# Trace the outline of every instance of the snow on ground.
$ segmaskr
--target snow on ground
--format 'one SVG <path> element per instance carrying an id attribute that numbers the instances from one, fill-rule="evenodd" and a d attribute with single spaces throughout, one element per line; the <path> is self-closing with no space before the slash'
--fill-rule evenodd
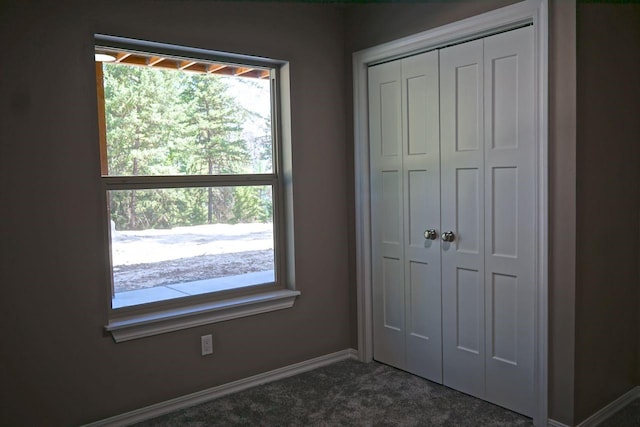
<path id="1" fill-rule="evenodd" d="M 189 281 L 236 275 L 259 271 L 273 270 L 274 264 L 272 224 L 215 224 L 189 227 L 178 227 L 166 230 L 112 231 L 112 257 L 115 291 L 119 292 Z"/>
<path id="2" fill-rule="evenodd" d="M 201 256 L 273 249 L 273 224 L 256 223 L 254 224 L 216 224 L 187 227 L 178 227 L 171 229 L 158 229 L 123 231 L 116 231 L 112 241 L 112 262 L 115 266 L 149 263 Z"/>

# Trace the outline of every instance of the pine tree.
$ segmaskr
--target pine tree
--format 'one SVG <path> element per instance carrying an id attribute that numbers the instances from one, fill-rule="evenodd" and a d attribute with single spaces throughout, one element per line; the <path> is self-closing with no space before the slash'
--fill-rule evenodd
<path id="1" fill-rule="evenodd" d="M 243 125 L 250 120 L 256 120 L 255 114 L 245 110 L 229 92 L 228 77 L 116 64 L 104 64 L 105 104 L 109 174 L 117 176 L 138 175 L 180 175 L 258 173 L 263 171 L 263 165 L 271 165 L 270 118 L 264 118 L 264 134 L 258 138 L 249 137 Z M 271 198 L 262 187 L 214 187 L 210 188 L 111 191 L 109 195 L 112 216 L 118 229 L 166 228 L 177 226 L 233 221 L 271 221 Z M 244 138 L 251 139 L 250 144 Z"/>
<path id="2" fill-rule="evenodd" d="M 188 132 L 195 143 L 191 148 L 193 152 L 192 163 L 190 169 L 193 173 L 202 174 L 229 174 L 245 172 L 249 158 L 246 143 L 241 136 L 245 112 L 228 92 L 228 88 L 224 77 L 207 75 L 191 75 L 182 94 L 183 101 L 187 106 L 188 115 L 190 119 L 188 123 Z M 233 202 L 233 195 L 230 188 L 222 188 L 216 189 L 208 188 L 207 219 L 208 223 L 219 222 L 226 220 L 230 217 L 229 212 Z"/>
<path id="3" fill-rule="evenodd" d="M 179 102 L 181 74 L 163 70 L 113 64 L 104 64 L 104 73 L 106 125 L 107 129 L 107 151 L 110 175 L 151 175 L 176 173 L 176 167 L 169 161 L 172 152 L 182 139 L 182 129 L 174 124 L 184 120 L 184 106 Z M 158 192 L 129 190 L 125 193 L 119 192 L 111 192 L 111 209 L 120 228 L 135 229 L 157 226 L 159 218 L 149 213 L 156 209 L 168 206 L 169 201 L 153 195 Z"/>

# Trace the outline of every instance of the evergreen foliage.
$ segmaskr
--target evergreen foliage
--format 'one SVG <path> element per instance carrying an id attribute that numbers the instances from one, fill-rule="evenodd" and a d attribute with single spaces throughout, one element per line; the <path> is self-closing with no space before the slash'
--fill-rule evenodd
<path id="1" fill-rule="evenodd" d="M 103 64 L 109 176 L 169 175 L 207 175 L 260 173 L 271 172 L 272 147 L 270 117 L 259 117 L 256 112 L 245 109 L 231 93 L 228 78 L 215 75 L 208 75 L 117 64 Z M 111 215 L 118 230 L 160 228 L 218 223 L 272 222 L 272 198 L 270 186 L 238 186 L 202 188 L 126 190 L 109 192 Z M 243 84 L 257 86 L 255 82 L 243 79 Z M 247 123 L 254 123 L 252 129 L 248 129 Z"/>

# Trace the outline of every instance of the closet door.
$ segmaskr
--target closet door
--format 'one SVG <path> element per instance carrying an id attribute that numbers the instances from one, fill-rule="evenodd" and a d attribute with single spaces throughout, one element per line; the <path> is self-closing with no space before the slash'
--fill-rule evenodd
<path id="1" fill-rule="evenodd" d="M 369 95 L 374 359 L 530 416 L 533 408 L 533 380 L 535 281 L 535 149 L 532 27 L 527 27 L 369 68 Z"/>
<path id="2" fill-rule="evenodd" d="M 485 259 L 486 355 L 486 400 L 526 415 L 532 415 L 533 403 L 534 312 L 535 203 L 535 174 L 533 78 L 533 27 L 529 26 L 486 38 L 484 42 L 485 168 L 486 221 Z"/>
<path id="3" fill-rule="evenodd" d="M 441 197 L 442 233 L 452 231 L 454 241 L 442 243 L 443 377 L 443 384 L 478 397 L 484 398 L 485 313 L 484 294 L 484 246 L 485 204 L 484 189 L 483 40 L 477 40 L 440 50 L 441 120 Z"/>
<path id="4" fill-rule="evenodd" d="M 439 151 L 438 54 L 435 51 L 372 67 L 369 71 L 369 87 L 371 182 L 374 331 L 374 359 L 381 361 L 437 382 L 442 382 L 440 265 L 439 216 L 440 212 Z"/>
<path id="5" fill-rule="evenodd" d="M 440 235 L 440 173 L 438 55 L 437 50 L 402 60 L 403 126 L 403 162 L 405 245 L 404 252 L 405 286 L 406 370 L 436 382 L 442 382 L 441 312 Z M 427 230 L 435 231 L 430 236 Z"/>
<path id="6" fill-rule="evenodd" d="M 532 48 L 532 26 L 444 49 L 440 52 L 441 112 L 442 230 L 454 232 L 454 241 L 442 245 L 443 327 L 443 384 L 527 415 L 532 415 L 534 331 L 533 325 L 534 293 L 535 172 Z"/>
<path id="7" fill-rule="evenodd" d="M 372 281 L 374 350 L 374 359 L 405 370 L 405 297 L 404 252 L 403 176 L 402 163 L 403 152 L 402 131 L 402 82 L 401 61 L 395 61 L 369 68 L 369 108 L 371 208 Z"/>

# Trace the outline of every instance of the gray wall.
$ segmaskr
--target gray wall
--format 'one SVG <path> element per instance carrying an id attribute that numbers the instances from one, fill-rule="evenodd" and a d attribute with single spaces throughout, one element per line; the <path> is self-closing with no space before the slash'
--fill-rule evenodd
<path id="1" fill-rule="evenodd" d="M 345 120 L 344 107 L 343 12 L 333 6 L 224 3 L 197 1 L 71 1 L 57 2 L 3 1 L 0 5 L 0 40 L 4 40 L 0 70 L 0 251 L 0 314 L 0 425 L 69 426 L 96 420 L 350 347 L 349 327 L 347 197 Z M 100 217 L 105 202 L 101 199 L 92 36 L 96 32 L 269 57 L 291 61 L 295 229 L 297 287 L 302 293 L 294 308 L 119 344 L 101 332 L 107 321 L 108 286 Z M 215 354 L 204 358 L 199 355 L 199 336 L 213 332 Z"/>
<path id="2" fill-rule="evenodd" d="M 554 0 L 549 3 L 549 287 L 548 291 L 549 307 L 548 399 L 549 418 L 573 426 L 574 412 L 575 308 L 576 268 L 576 78 L 576 8 L 574 0 Z"/>
<path id="3" fill-rule="evenodd" d="M 516 3 L 520 0 L 487 0 L 481 1 L 461 0 L 454 2 L 429 2 L 406 4 L 393 3 L 354 5 L 347 7 L 345 32 L 347 51 L 350 57 L 353 52 L 423 31 L 467 18 L 511 4 Z M 349 79 L 353 78 L 350 74 Z"/>
<path id="4" fill-rule="evenodd" d="M 640 205 L 640 78 L 640 4 L 604 4 L 578 2 L 577 13 L 577 141 L 577 266 L 575 356 L 575 423 L 579 422 L 637 385 L 637 348 L 639 328 L 638 307 L 639 283 L 638 270 L 638 244 Z"/>
<path id="5" fill-rule="evenodd" d="M 512 3 L 508 0 L 414 4 L 369 4 L 350 6 L 206 2 L 202 1 L 68 1 L 50 5 L 44 1 L 5 1 L 0 4 L 0 39 L 5 40 L 0 68 L 0 284 L 4 293 L 0 299 L 0 425 L 73 425 L 99 419 L 356 345 L 351 56 L 352 52 Z M 107 319 L 108 290 L 102 233 L 97 131 L 92 52 L 94 32 L 291 60 L 292 86 L 295 232 L 297 285 L 303 294 L 291 309 L 115 345 L 101 330 Z M 576 6 L 574 0 L 550 0 L 549 127 L 550 186 L 549 381 L 550 417 L 566 424 L 575 424 L 640 380 L 638 313 L 640 306 L 638 270 L 640 232 L 638 194 L 628 195 L 638 185 L 638 85 L 631 67 L 638 69 L 637 4 L 630 15 L 618 5 L 579 5 L 576 31 Z M 203 358 L 199 356 L 199 335 L 214 333 L 215 356 Z M 615 240 L 609 232 L 620 229 L 623 238 Z"/>

